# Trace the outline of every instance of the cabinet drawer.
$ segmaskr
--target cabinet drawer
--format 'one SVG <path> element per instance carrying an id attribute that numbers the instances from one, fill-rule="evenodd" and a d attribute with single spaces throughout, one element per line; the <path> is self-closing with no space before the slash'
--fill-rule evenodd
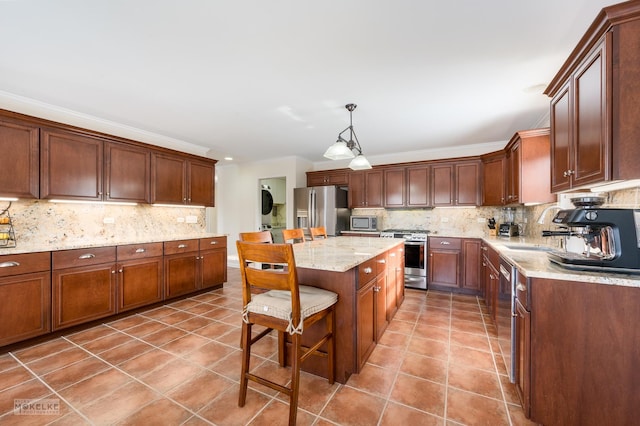
<path id="1" fill-rule="evenodd" d="M 381 274 L 386 273 L 387 269 L 388 257 L 385 253 L 380 255 L 375 258 L 376 264 L 376 270 L 377 276 Z"/>
<path id="2" fill-rule="evenodd" d="M 461 250 L 461 238 L 437 237 L 429 237 L 428 240 L 429 246 L 432 248 L 436 248 L 456 250 Z"/>
<path id="3" fill-rule="evenodd" d="M 54 270 L 75 267 L 94 265 L 105 263 L 115 263 L 116 259 L 116 249 L 115 245 L 110 247 L 102 247 L 79 249 L 56 251 L 52 253 L 52 264 Z"/>
<path id="4" fill-rule="evenodd" d="M 377 265 L 376 258 L 373 258 L 362 263 L 358 267 L 358 290 L 362 287 L 377 276 Z"/>
<path id="5" fill-rule="evenodd" d="M 130 260 L 134 259 L 161 256 L 163 255 L 163 244 L 159 242 L 157 243 L 151 243 L 135 244 L 120 246 L 117 247 L 117 257 L 118 261 Z"/>
<path id="6" fill-rule="evenodd" d="M 204 250 L 222 248 L 227 248 L 227 237 L 213 237 L 211 238 L 204 238 L 199 241 L 200 246 L 200 250 Z"/>
<path id="7" fill-rule="evenodd" d="M 9 255 L 0 256 L 0 277 L 16 275 L 35 272 L 48 271 L 51 267 L 51 252 L 40 252 L 38 253 L 32 253 Z"/>
<path id="8" fill-rule="evenodd" d="M 189 240 L 180 240 L 174 241 L 164 242 L 164 254 L 167 255 L 177 254 L 191 252 L 195 252 L 199 251 L 199 239 L 191 239 Z"/>

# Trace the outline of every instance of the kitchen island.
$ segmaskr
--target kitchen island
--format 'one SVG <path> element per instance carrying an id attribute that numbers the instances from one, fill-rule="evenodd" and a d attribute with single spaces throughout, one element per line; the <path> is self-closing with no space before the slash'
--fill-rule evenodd
<path id="1" fill-rule="evenodd" d="M 338 294 L 336 309 L 336 360 L 335 380 L 345 384 L 350 375 L 359 372 L 391 318 L 402 302 L 404 291 L 404 280 L 398 271 L 403 271 L 404 257 L 400 254 L 404 246 L 404 239 L 389 239 L 354 237 L 338 237 L 294 244 L 294 253 L 300 283 L 332 291 Z M 302 370 L 326 377 L 326 360 L 315 357 L 311 357 L 302 364 Z M 324 333 L 324 322 L 321 321 L 305 331 L 305 337 L 312 341 Z"/>

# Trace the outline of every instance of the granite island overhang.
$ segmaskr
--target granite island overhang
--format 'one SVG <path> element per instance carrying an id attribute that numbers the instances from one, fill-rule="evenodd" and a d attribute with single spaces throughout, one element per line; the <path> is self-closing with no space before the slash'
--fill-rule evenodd
<path id="1" fill-rule="evenodd" d="M 360 372 L 383 330 L 378 324 L 377 318 L 388 322 L 402 302 L 402 297 L 398 298 L 393 310 L 386 308 L 387 283 L 391 284 L 391 278 L 387 279 L 392 268 L 386 269 L 390 259 L 399 259 L 404 266 L 403 252 L 405 239 L 389 239 L 341 236 L 327 239 L 294 244 L 294 252 L 300 284 L 318 287 L 338 293 L 338 302 L 336 306 L 336 363 L 335 380 L 345 384 L 351 374 Z M 317 375 L 326 377 L 326 358 L 311 357 L 302 364 L 302 369 Z M 325 321 L 321 321 L 305 331 L 304 345 L 324 334 Z M 404 294 L 404 279 L 397 283 L 403 296 Z"/>

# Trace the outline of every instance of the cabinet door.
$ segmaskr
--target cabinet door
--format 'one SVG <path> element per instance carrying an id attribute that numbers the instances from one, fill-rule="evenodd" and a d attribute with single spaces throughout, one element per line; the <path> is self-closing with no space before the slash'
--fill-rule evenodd
<path id="1" fill-rule="evenodd" d="M 102 140 L 67 131 L 51 129 L 42 129 L 40 153 L 40 197 L 45 199 L 58 198 L 97 201 L 102 201 L 103 154 L 103 144 Z"/>
<path id="2" fill-rule="evenodd" d="M 227 279 L 227 253 L 225 248 L 221 249 L 202 251 L 200 255 L 202 277 L 201 288 L 208 288 L 222 285 Z"/>
<path id="3" fill-rule="evenodd" d="M 349 206 L 351 208 L 365 207 L 365 176 L 364 172 L 350 172 L 349 175 L 348 196 Z"/>
<path id="4" fill-rule="evenodd" d="M 505 204 L 505 187 L 506 165 L 506 159 L 504 155 L 499 156 L 491 159 L 484 160 L 482 168 L 483 172 L 482 187 L 482 206 L 501 206 Z"/>
<path id="5" fill-rule="evenodd" d="M 112 201 L 133 202 L 148 203 L 150 200 L 150 150 L 132 145 L 122 144 L 118 143 L 106 142 L 104 146 L 105 154 L 105 200 Z"/>
<path id="6" fill-rule="evenodd" d="M 466 239 L 462 241 L 463 247 L 464 269 L 462 283 L 462 288 L 471 290 L 478 294 L 480 293 L 481 281 L 481 241 L 477 239 Z"/>
<path id="7" fill-rule="evenodd" d="M 0 347 L 12 343 L 48 333 L 51 329 L 51 280 L 50 271 L 27 274 L 17 275 L 0 278 L 0 298 L 3 304 L 0 314 Z"/>
<path id="8" fill-rule="evenodd" d="M 151 190 L 151 203 L 186 204 L 186 172 L 187 162 L 185 158 L 153 152 L 151 159 L 152 175 Z"/>
<path id="9" fill-rule="evenodd" d="M 189 163 L 189 177 L 188 184 L 189 192 L 187 202 L 187 204 L 208 206 L 213 207 L 215 203 L 214 189 L 215 167 L 212 163 L 199 162 L 191 160 Z"/>
<path id="10" fill-rule="evenodd" d="M 357 355 L 359 371 L 363 368 L 365 363 L 375 346 L 375 341 L 376 337 L 375 330 L 376 325 L 374 320 L 375 306 L 374 288 L 376 284 L 376 279 L 372 279 L 357 291 Z"/>
<path id="11" fill-rule="evenodd" d="M 0 148 L 3 164 L 0 168 L 0 197 L 39 198 L 39 130 L 37 127 L 9 122 L 0 121 Z"/>
<path id="12" fill-rule="evenodd" d="M 391 320 L 397 311 L 398 306 L 397 305 L 397 270 L 399 263 L 397 258 L 398 254 L 396 249 L 389 251 L 388 256 L 387 280 L 386 285 L 386 313 L 387 321 L 391 321 Z"/>
<path id="13" fill-rule="evenodd" d="M 515 370 L 516 368 L 515 383 L 516 389 L 522 405 L 525 417 L 530 418 L 531 383 L 530 367 L 531 351 L 530 347 L 531 341 L 531 314 L 523 306 L 517 298 L 516 300 L 516 313 L 515 338 Z"/>
<path id="14" fill-rule="evenodd" d="M 521 146 L 520 142 L 517 142 L 509 148 L 508 157 L 508 169 L 507 173 L 508 181 L 508 186 L 507 203 L 519 203 L 520 199 L 520 180 L 521 176 L 520 172 L 521 168 Z"/>
<path id="15" fill-rule="evenodd" d="M 424 164 L 423 166 L 407 167 L 406 172 L 406 207 L 431 207 L 430 190 L 430 167 Z"/>
<path id="16" fill-rule="evenodd" d="M 455 197 L 454 204 L 460 206 L 476 206 L 480 204 L 479 200 L 480 196 L 480 166 L 479 162 L 473 162 L 469 163 L 458 163 L 455 167 Z"/>
<path id="17" fill-rule="evenodd" d="M 567 83 L 551 101 L 550 113 L 551 131 L 550 137 L 551 151 L 551 191 L 556 192 L 568 189 L 570 188 L 570 176 L 568 173 L 571 167 L 570 162 L 570 146 L 572 138 L 571 115 L 572 103 L 571 105 L 570 83 Z"/>
<path id="18" fill-rule="evenodd" d="M 162 301 L 163 277 L 163 257 L 154 257 L 120 262 L 118 270 L 119 275 L 118 286 L 118 311 L 120 312 L 157 302 Z"/>
<path id="19" fill-rule="evenodd" d="M 114 264 L 102 264 L 68 269 L 54 270 L 52 274 L 53 293 L 52 297 L 53 319 L 52 330 L 56 330 L 112 315 L 116 312 L 116 270 Z"/>
<path id="20" fill-rule="evenodd" d="M 429 254 L 429 269 L 428 273 L 429 277 L 429 284 L 435 286 L 440 286 L 458 288 L 459 286 L 460 256 L 460 251 L 436 249 L 432 249 Z"/>
<path id="21" fill-rule="evenodd" d="M 575 132 L 573 140 L 575 148 L 572 153 L 572 161 L 573 165 L 571 174 L 572 186 L 578 186 L 610 179 L 610 139 L 608 133 L 606 100 L 607 96 L 606 81 L 606 70 L 605 43 L 603 42 L 596 49 L 584 62 L 583 66 L 576 71 L 573 84 L 574 94 L 574 114 Z"/>
<path id="22" fill-rule="evenodd" d="M 405 266 L 405 257 L 404 246 L 400 246 L 397 250 L 398 261 L 398 265 L 396 271 L 396 306 L 399 308 L 402 304 L 404 300 L 405 294 L 404 276 Z"/>
<path id="23" fill-rule="evenodd" d="M 165 290 L 165 299 L 168 299 L 196 291 L 199 287 L 198 270 L 198 252 L 188 253 L 166 256 L 164 262 Z"/>
<path id="24" fill-rule="evenodd" d="M 324 173 L 313 172 L 307 172 L 307 187 L 320 186 L 322 186 L 329 185 L 327 177 Z"/>
<path id="25" fill-rule="evenodd" d="M 365 186 L 365 203 L 366 207 L 383 207 L 383 191 L 384 187 L 383 182 L 384 176 L 382 170 L 376 170 L 374 171 L 365 171 L 365 177 L 366 181 Z"/>
<path id="26" fill-rule="evenodd" d="M 433 187 L 432 194 L 432 204 L 434 207 L 441 206 L 449 206 L 453 205 L 454 179 L 454 170 L 453 165 L 448 164 L 446 165 L 436 165 L 432 166 L 432 183 Z"/>
<path id="27" fill-rule="evenodd" d="M 384 169 L 384 207 L 403 207 L 406 205 L 405 198 L 405 170 L 404 166 L 399 168 Z"/>

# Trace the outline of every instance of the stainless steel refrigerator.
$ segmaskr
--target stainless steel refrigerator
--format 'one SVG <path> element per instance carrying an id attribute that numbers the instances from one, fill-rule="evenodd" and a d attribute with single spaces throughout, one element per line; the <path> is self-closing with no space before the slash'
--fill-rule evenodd
<path id="1" fill-rule="evenodd" d="M 325 226 L 328 236 L 339 236 L 341 231 L 348 230 L 349 225 L 350 209 L 348 209 L 347 190 L 334 186 L 317 186 L 319 187 L 294 188 L 294 213 L 295 227 L 304 229 L 306 234 L 308 234 L 308 228 L 312 227 Z"/>

